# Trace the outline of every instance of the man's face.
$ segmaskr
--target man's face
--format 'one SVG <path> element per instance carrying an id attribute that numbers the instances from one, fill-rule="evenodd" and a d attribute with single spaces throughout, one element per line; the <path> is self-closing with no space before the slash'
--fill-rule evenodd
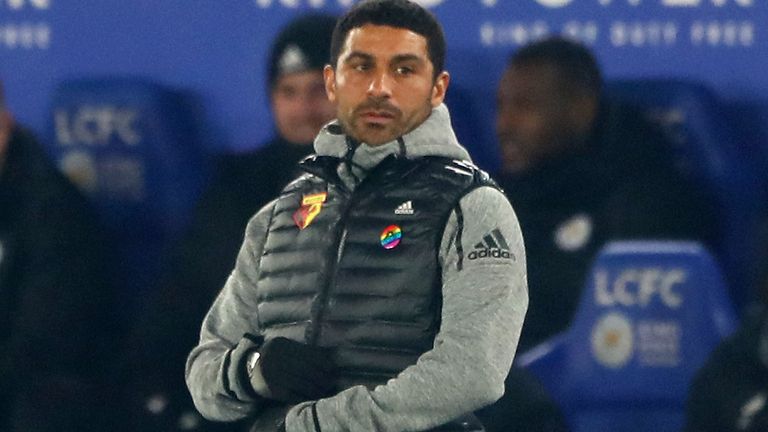
<path id="1" fill-rule="evenodd" d="M 426 38 L 407 29 L 368 24 L 351 30 L 347 36 L 334 69 L 327 65 L 325 72 L 326 90 L 330 99 L 337 106 L 337 117 L 348 134 L 359 141 L 375 146 L 389 142 L 413 130 L 428 118 L 432 109 L 442 103 L 449 80 L 448 74 L 443 72 L 434 80 L 433 66 L 428 56 Z"/>
<path id="2" fill-rule="evenodd" d="M 541 64 L 530 64 L 510 67 L 505 71 L 497 91 L 497 103 L 496 126 L 502 161 L 503 171 L 510 173 L 522 172 L 537 165 L 542 161 L 565 151 L 571 142 L 574 129 L 570 112 L 575 108 L 571 99 L 565 97 L 558 79 L 557 69 L 553 65 Z"/>
<path id="3" fill-rule="evenodd" d="M 334 118 L 335 108 L 326 96 L 322 72 L 318 69 L 304 72 L 283 75 L 278 78 L 272 90 L 272 110 L 278 132 L 283 139 L 296 144 L 312 143 L 316 135 L 325 124 Z"/>

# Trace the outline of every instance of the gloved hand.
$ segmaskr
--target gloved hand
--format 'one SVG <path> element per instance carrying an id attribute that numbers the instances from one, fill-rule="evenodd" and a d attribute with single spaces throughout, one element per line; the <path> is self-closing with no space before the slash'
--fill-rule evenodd
<path id="1" fill-rule="evenodd" d="M 258 365 L 261 375 L 269 390 L 273 399 L 293 404 L 334 395 L 337 372 L 331 356 L 332 352 L 330 348 L 311 346 L 282 337 L 278 337 L 266 341 L 259 350 L 260 355 Z"/>

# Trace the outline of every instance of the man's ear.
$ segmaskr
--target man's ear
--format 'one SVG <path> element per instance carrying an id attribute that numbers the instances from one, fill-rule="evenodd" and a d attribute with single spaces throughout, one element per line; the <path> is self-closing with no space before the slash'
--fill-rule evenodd
<path id="1" fill-rule="evenodd" d="M 447 90 L 450 80 L 450 76 L 447 71 L 442 71 L 435 80 L 432 91 L 431 100 L 431 104 L 433 108 L 438 106 L 444 101 Z"/>
<path id="2" fill-rule="evenodd" d="M 336 101 L 336 92 L 335 75 L 335 71 L 331 65 L 326 65 L 323 70 L 323 73 L 326 93 L 329 101 L 335 103 Z"/>

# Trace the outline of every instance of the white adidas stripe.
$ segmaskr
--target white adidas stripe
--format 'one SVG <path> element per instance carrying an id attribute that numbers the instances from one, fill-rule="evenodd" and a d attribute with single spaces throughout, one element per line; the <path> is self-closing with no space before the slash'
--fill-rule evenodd
<path id="1" fill-rule="evenodd" d="M 395 209 L 395 213 L 398 214 L 414 214 L 412 201 L 408 201 L 403 203 Z"/>

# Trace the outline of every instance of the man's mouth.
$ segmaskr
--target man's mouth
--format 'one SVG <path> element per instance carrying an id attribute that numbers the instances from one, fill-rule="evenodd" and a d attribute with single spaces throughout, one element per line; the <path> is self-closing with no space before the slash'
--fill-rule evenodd
<path id="1" fill-rule="evenodd" d="M 387 111 L 369 110 L 361 113 L 360 116 L 366 123 L 379 124 L 386 124 L 391 122 L 395 119 L 395 115 L 392 113 Z"/>

